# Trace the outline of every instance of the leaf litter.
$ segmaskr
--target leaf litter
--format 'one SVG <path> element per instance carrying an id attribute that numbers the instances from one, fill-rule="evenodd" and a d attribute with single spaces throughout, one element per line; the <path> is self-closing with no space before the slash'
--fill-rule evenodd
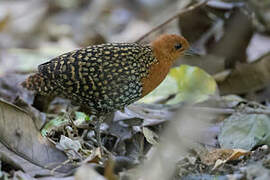
<path id="1" fill-rule="evenodd" d="M 269 179 L 270 157 L 268 129 L 269 129 L 269 76 L 268 69 L 269 50 L 266 46 L 269 39 L 269 23 L 267 3 L 254 1 L 244 2 L 212 1 L 178 17 L 178 26 L 165 25 L 161 31 L 174 31 L 180 29 L 183 35 L 197 48 L 202 52 L 203 57 L 199 58 L 184 57 L 182 61 L 190 65 L 175 66 L 161 86 L 142 100 L 110 115 L 101 126 L 102 143 L 110 153 L 107 157 L 101 155 L 94 133 L 94 124 L 92 117 L 80 112 L 78 108 L 68 101 L 57 99 L 51 104 L 47 113 L 43 113 L 31 106 L 34 100 L 34 95 L 22 89 L 18 85 L 26 76 L 20 73 L 32 72 L 36 65 L 70 49 L 91 44 L 119 40 L 125 41 L 127 34 L 132 41 L 140 36 L 139 31 L 134 31 L 134 27 L 142 27 L 144 33 L 155 26 L 144 19 L 134 20 L 127 18 L 115 20 L 110 14 L 137 12 L 127 7 L 120 9 L 113 4 L 106 1 L 94 1 L 95 6 L 87 5 L 87 1 L 73 1 L 67 4 L 57 1 L 31 3 L 23 1 L 17 4 L 5 2 L 1 7 L 0 20 L 0 36 L 3 37 L 0 43 L 0 89 L 1 105 L 0 121 L 1 125 L 0 178 L 11 177 L 25 179 L 129 179 L 137 175 L 141 176 L 134 179 L 147 179 L 147 174 L 158 175 L 164 169 L 163 175 L 156 178 L 169 177 L 176 179 Z M 177 4 L 170 2 L 158 3 L 153 6 L 142 1 L 139 9 L 153 22 L 160 22 L 148 12 L 154 12 L 160 4 L 169 16 L 178 5 L 185 8 L 191 1 L 187 1 Z M 20 20 L 16 21 L 21 12 L 34 7 L 41 11 L 34 11 Z M 140 174 L 140 168 L 149 162 L 158 162 L 150 165 Z M 181 110 L 191 103 L 194 104 L 185 109 L 191 116 L 184 116 Z M 182 122 L 181 126 L 170 127 L 177 120 Z M 104 28 L 104 24 L 110 24 L 112 28 Z M 161 170 L 159 161 L 166 165 Z M 88 33 L 81 33 L 89 31 L 89 27 L 96 29 Z M 7 11 L 7 7 L 11 5 L 14 9 Z M 18 26 L 24 26 L 21 30 L 16 30 Z M 15 70 L 21 74 L 12 74 Z M 169 127 L 172 132 L 165 132 Z M 207 119 L 206 123 L 200 122 Z M 255 99 L 257 103 L 250 101 Z M 167 176 L 165 170 L 169 170 Z M 78 21 L 73 19 L 83 19 Z"/>

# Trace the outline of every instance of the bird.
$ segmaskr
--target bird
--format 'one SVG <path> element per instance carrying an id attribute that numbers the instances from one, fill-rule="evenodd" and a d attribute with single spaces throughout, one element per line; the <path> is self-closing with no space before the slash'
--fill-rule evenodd
<path id="1" fill-rule="evenodd" d="M 86 109 L 87 113 L 97 117 L 96 131 L 96 137 L 98 142 L 98 146 L 102 146 L 100 136 L 100 124 L 102 120 L 107 114 L 123 108 L 145 96 L 157 87 L 165 78 L 174 62 L 183 54 L 193 52 L 188 48 L 190 47 L 188 41 L 180 35 L 172 34 L 162 34 L 148 44 L 130 43 L 109 43 L 97 45 L 93 45 L 66 53 L 52 59 L 38 66 L 38 72 L 29 76 L 22 84 L 23 87 L 37 94 L 47 97 L 62 97 L 68 99 Z"/>

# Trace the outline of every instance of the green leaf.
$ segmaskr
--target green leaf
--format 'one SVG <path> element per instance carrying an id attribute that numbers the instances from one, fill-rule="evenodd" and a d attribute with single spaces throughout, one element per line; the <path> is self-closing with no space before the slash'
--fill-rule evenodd
<path id="1" fill-rule="evenodd" d="M 270 117 L 266 115 L 262 114 L 235 114 L 224 120 L 224 123 L 221 129 L 221 131 L 218 137 L 219 142 L 222 148 L 239 149 L 251 150 L 254 146 L 265 144 L 270 145 Z"/>
<path id="2" fill-rule="evenodd" d="M 185 101 L 194 102 L 199 102 L 203 101 L 207 99 L 209 95 L 214 95 L 217 89 L 216 81 L 208 74 L 200 68 L 186 65 L 182 65 L 171 69 L 168 75 L 165 79 L 156 89 L 139 101 L 139 102 L 150 103 L 154 102 L 167 97 L 173 94 L 176 94 L 175 98 L 168 101 L 167 104 L 174 104 Z"/>
<path id="3" fill-rule="evenodd" d="M 87 115 L 85 113 L 76 111 L 75 113 L 75 117 L 76 121 L 89 121 L 90 119 L 91 118 Z"/>
<path id="4" fill-rule="evenodd" d="M 93 119 L 89 119 L 91 118 L 87 115 L 85 113 L 76 111 L 75 114 L 75 119 L 74 123 L 77 127 L 78 126 L 82 124 L 86 123 L 92 120 Z"/>
<path id="5" fill-rule="evenodd" d="M 62 127 L 67 124 L 69 120 L 65 118 L 64 118 L 61 116 L 57 116 L 57 117 L 48 122 L 41 131 L 42 136 L 47 136 L 49 132 L 50 133 L 52 130 L 59 129 L 57 128 Z"/>

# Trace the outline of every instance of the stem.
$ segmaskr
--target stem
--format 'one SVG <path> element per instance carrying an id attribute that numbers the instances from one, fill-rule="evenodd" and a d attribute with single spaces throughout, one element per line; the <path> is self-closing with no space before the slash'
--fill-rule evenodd
<path id="1" fill-rule="evenodd" d="M 136 39 L 135 43 L 139 43 L 140 42 L 145 38 L 154 32 L 166 25 L 178 17 L 187 13 L 193 10 L 206 4 L 209 0 L 206 0 L 202 1 L 196 4 L 189 7 L 188 8 L 181 11 L 176 14 L 161 24 L 153 28 L 153 29 L 146 33 L 137 40 Z"/>

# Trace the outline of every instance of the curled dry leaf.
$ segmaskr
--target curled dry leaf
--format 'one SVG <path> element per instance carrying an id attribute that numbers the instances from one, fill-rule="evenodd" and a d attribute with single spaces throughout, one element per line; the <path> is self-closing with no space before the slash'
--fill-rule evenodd
<path id="1" fill-rule="evenodd" d="M 224 164 L 230 161 L 239 159 L 241 157 L 250 155 L 251 152 L 246 150 L 240 149 L 215 149 L 211 151 L 204 154 L 200 156 L 201 161 L 205 164 L 208 165 L 214 165 L 213 169 L 211 170 L 214 170 Z"/>
<path id="2" fill-rule="evenodd" d="M 62 162 L 66 161 L 67 157 L 60 151 L 51 145 L 46 139 L 42 137 L 40 133 L 36 128 L 34 123 L 31 117 L 23 110 L 18 107 L 7 102 L 3 100 L 0 100 L 0 141 L 7 147 L 20 156 L 38 166 L 43 167 L 48 167 L 49 170 L 55 167 L 55 165 L 61 164 Z M 71 167 L 65 166 L 57 171 L 66 171 Z"/>
<path id="3" fill-rule="evenodd" d="M 157 140 L 159 137 L 157 134 L 148 128 L 147 127 L 143 127 L 143 133 L 146 139 L 149 143 L 153 145 L 157 145 L 158 144 Z"/>
<path id="4" fill-rule="evenodd" d="M 252 152 L 241 149 L 234 149 L 233 152 L 227 159 L 223 160 L 218 159 L 215 164 L 212 170 L 214 170 L 221 166 L 222 165 L 228 162 L 229 161 L 236 160 L 243 156 L 247 156 L 251 154 L 250 153 Z"/>
<path id="5" fill-rule="evenodd" d="M 80 159 L 81 157 L 79 155 L 78 151 L 82 148 L 79 140 L 73 140 L 63 135 L 61 135 L 61 138 L 59 143 L 56 147 L 61 150 L 65 152 L 66 152 L 67 156 L 72 159 Z"/>

